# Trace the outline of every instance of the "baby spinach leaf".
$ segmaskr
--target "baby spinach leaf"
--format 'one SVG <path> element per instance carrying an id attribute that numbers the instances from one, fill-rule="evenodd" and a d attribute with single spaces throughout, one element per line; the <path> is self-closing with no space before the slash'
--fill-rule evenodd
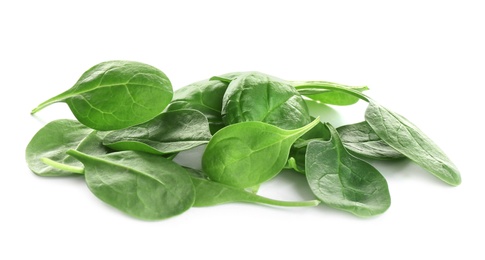
<path id="1" fill-rule="evenodd" d="M 254 121 L 258 121 L 268 123 L 284 129 L 295 129 L 303 126 L 307 124 L 311 121 L 306 104 L 300 94 L 287 82 L 262 73 L 254 72 L 250 72 L 242 75 L 231 81 L 223 97 L 222 116 L 224 123 L 228 125 L 241 122 Z"/>
<path id="2" fill-rule="evenodd" d="M 392 147 L 425 169 L 443 181 L 451 185 L 456 186 L 461 183 L 461 177 L 457 168 L 439 147 L 418 128 L 404 117 L 385 108 L 370 99 L 365 115 L 366 121 L 379 137 Z"/>
<path id="3" fill-rule="evenodd" d="M 173 93 L 171 83 L 164 73 L 156 68 L 143 63 L 128 61 L 107 61 L 94 66 L 84 73 L 72 88 L 42 103 L 32 111 L 32 114 L 55 102 L 66 102 L 76 118 L 85 125 L 96 130 L 111 130 L 120 129 L 146 122 L 161 113 L 172 99 Z"/>
<path id="4" fill-rule="evenodd" d="M 332 207 L 348 211 L 358 216 L 366 217 L 376 215 L 384 212 L 389 208 L 391 200 L 386 180 L 373 166 L 349 154 L 344 147 L 340 139 L 336 130 L 330 125 L 326 124 L 332 134 L 331 139 L 327 141 L 315 140 L 309 143 L 307 148 L 305 164 L 306 164 L 305 171 L 309 185 L 314 194 L 325 204 Z"/>
<path id="5" fill-rule="evenodd" d="M 160 156 L 145 153 L 129 151 L 118 152 L 100 156 L 93 156 L 70 149 L 67 153 L 82 162 L 85 168 L 84 172 L 87 185 L 94 195 L 106 203 L 134 217 L 146 220 L 156 220 L 168 218 L 182 213 L 191 207 L 195 198 L 195 191 L 190 177 L 186 170 L 172 161 Z"/>
<path id="6" fill-rule="evenodd" d="M 315 206 L 319 204 L 319 200 L 303 201 L 283 201 L 267 198 L 241 188 L 235 187 L 212 181 L 205 178 L 193 169 L 187 170 L 191 173 L 192 181 L 194 184 L 196 197 L 195 198 L 194 207 L 204 207 L 233 202 L 242 202 L 262 204 L 285 207 Z"/>
<path id="7" fill-rule="evenodd" d="M 182 109 L 173 111 L 165 112 L 151 120 L 140 125 L 119 130 L 111 131 L 103 140 L 103 144 L 115 150 L 130 150 L 141 151 L 156 154 L 165 154 L 176 153 L 193 148 L 200 145 L 208 143 L 211 137 L 208 120 L 200 111 L 189 109 Z"/>
<path id="8" fill-rule="evenodd" d="M 173 100 L 167 107 L 166 111 L 172 111 L 182 109 L 194 109 L 199 111 L 205 115 L 208 119 L 211 132 L 213 134 L 223 127 L 224 125 L 221 114 L 222 106 L 222 99 L 228 85 L 229 84 L 216 80 L 207 81 L 202 81 L 191 84 L 175 91 Z"/>
<path id="9" fill-rule="evenodd" d="M 207 146 L 202 158 L 202 166 L 204 171 L 211 180 L 232 186 L 245 188 L 260 184 L 274 177 L 282 170 L 286 163 L 291 146 L 298 138 L 308 131 L 318 123 L 318 118 L 306 126 L 292 130 L 285 130 L 269 124 L 261 122 L 244 122 L 228 126 L 222 129 L 214 135 Z"/>
<path id="10" fill-rule="evenodd" d="M 359 123 L 342 126 L 337 128 L 337 130 L 344 145 L 347 150 L 357 156 L 362 156 L 368 158 L 386 160 L 393 159 L 406 158 L 403 154 L 397 151 L 381 139 L 374 131 L 367 122 L 364 121 Z"/>
<path id="11" fill-rule="evenodd" d="M 298 91 L 299 93 L 316 101 L 327 104 L 344 106 L 349 105 L 355 104 L 360 98 L 354 95 L 338 90 L 341 89 L 349 89 L 354 91 L 361 92 L 369 89 L 365 86 L 349 86 L 331 82 L 321 81 L 306 81 L 300 82 L 294 81 L 290 83 L 292 83 Z M 328 88 L 322 88 L 326 86 Z"/>
<path id="12" fill-rule="evenodd" d="M 65 119 L 61 119 L 50 122 L 38 131 L 27 145 L 25 157 L 29 168 L 36 174 L 42 176 L 64 176 L 73 174 L 73 170 L 83 165 L 78 161 L 65 153 L 70 149 L 74 149 L 95 155 L 107 154 L 107 148 L 101 145 L 100 139 L 102 134 L 95 131 L 74 120 Z M 73 167 L 68 170 L 50 166 L 45 162 L 61 164 Z"/>

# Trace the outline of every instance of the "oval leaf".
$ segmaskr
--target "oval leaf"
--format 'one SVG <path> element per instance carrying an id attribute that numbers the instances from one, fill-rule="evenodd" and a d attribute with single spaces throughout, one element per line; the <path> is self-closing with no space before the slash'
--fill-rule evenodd
<path id="1" fill-rule="evenodd" d="M 252 72 L 241 75 L 230 82 L 223 99 L 222 116 L 223 120 L 227 125 L 241 122 L 256 121 L 268 123 L 284 129 L 295 129 L 303 126 L 311 122 L 307 106 L 303 99 L 293 86 L 286 82 L 268 75 L 256 72 Z"/>
<path id="2" fill-rule="evenodd" d="M 390 197 L 387 183 L 383 176 L 371 165 L 353 156 L 346 151 L 335 129 L 327 123 L 327 126 L 330 130 L 332 135 L 329 141 L 316 140 L 309 143 L 306 154 L 305 165 L 305 171 L 309 185 L 314 194 L 325 204 L 332 207 L 348 211 L 358 216 L 366 217 L 371 216 L 385 212 L 390 206 Z"/>
<path id="3" fill-rule="evenodd" d="M 440 179 L 449 184 L 455 186 L 461 184 L 461 177 L 457 168 L 439 147 L 417 127 L 405 118 L 398 114 L 388 110 L 370 99 L 365 116 L 366 120 L 379 137 L 392 147 Z"/>
<path id="4" fill-rule="evenodd" d="M 318 118 L 302 128 L 291 130 L 284 130 L 275 126 L 260 122 L 244 122 L 228 126 L 222 129 L 214 135 L 207 146 L 202 158 L 202 166 L 204 171 L 211 180 L 233 186 L 237 187 L 246 188 L 260 184 L 276 176 L 285 166 L 292 143 L 309 130 L 319 122 Z"/>
<path id="5" fill-rule="evenodd" d="M 342 126 L 337 128 L 337 130 L 344 145 L 347 150 L 355 155 L 374 159 L 387 160 L 405 158 L 403 154 L 397 151 L 381 139 L 374 131 L 367 122 L 364 121 L 359 123 Z"/>
<path id="6" fill-rule="evenodd" d="M 165 74 L 156 68 L 146 64 L 130 61 L 109 61 L 98 64 L 86 71 L 72 88 L 44 102 L 31 112 L 33 114 L 54 102 L 64 102 L 68 104 L 75 117 L 86 126 L 98 130 L 115 130 L 139 124 L 148 121 L 161 113 L 172 99 L 173 93 L 171 83 Z"/>
<path id="7" fill-rule="evenodd" d="M 72 150 L 67 153 L 84 163 L 86 182 L 90 190 L 100 199 L 110 205 L 132 216 L 146 220 L 159 220 L 178 215 L 192 207 L 195 197 L 195 191 L 189 175 L 185 169 L 173 162 L 163 157 L 144 153 L 130 151 L 118 152 L 96 157 Z"/>
<path id="8" fill-rule="evenodd" d="M 144 124 L 110 132 L 103 140 L 103 144 L 115 150 L 129 150 L 142 151 L 157 154 L 167 154 L 181 152 L 209 142 L 211 136 L 207 119 L 201 112 L 189 109 L 183 109 L 163 113 Z"/>

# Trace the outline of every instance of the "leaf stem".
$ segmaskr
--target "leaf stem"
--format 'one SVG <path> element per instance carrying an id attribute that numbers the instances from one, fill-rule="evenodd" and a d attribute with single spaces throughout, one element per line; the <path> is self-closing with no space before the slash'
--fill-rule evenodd
<path id="1" fill-rule="evenodd" d="M 84 168 L 82 167 L 78 167 L 65 164 L 54 161 L 48 158 L 44 158 L 41 158 L 42 162 L 47 165 L 52 167 L 55 168 L 66 171 L 78 174 L 84 174 Z"/>
<path id="2" fill-rule="evenodd" d="M 319 200 L 299 201 L 286 201 L 276 200 L 254 194 L 254 200 L 247 201 L 250 202 L 255 202 L 263 204 L 276 206 L 287 207 L 300 207 L 317 206 L 320 202 Z"/>
<path id="3" fill-rule="evenodd" d="M 305 95 L 317 94 L 322 92 L 322 90 L 331 90 L 343 92 L 357 97 L 369 103 L 370 98 L 364 94 L 351 88 L 339 84 L 328 82 L 314 82 L 310 81 L 308 82 L 291 82 L 300 94 Z"/>
<path id="4" fill-rule="evenodd" d="M 35 114 L 36 113 L 46 107 L 54 103 L 60 102 L 62 99 L 59 98 L 59 96 L 55 96 L 55 97 L 49 99 L 45 101 L 40 104 L 35 108 L 31 111 L 31 115 Z"/>

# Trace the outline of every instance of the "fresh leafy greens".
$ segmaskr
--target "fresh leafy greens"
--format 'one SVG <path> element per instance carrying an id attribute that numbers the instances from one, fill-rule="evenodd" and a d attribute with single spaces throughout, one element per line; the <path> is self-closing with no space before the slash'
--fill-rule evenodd
<path id="1" fill-rule="evenodd" d="M 141 151 L 156 154 L 167 154 L 176 153 L 196 147 L 208 143 L 211 137 L 208 120 L 202 113 L 196 110 L 188 109 L 182 109 L 162 113 L 154 119 L 140 125 L 119 130 L 111 131 L 103 140 L 103 144 L 115 150 L 130 150 Z"/>
<path id="2" fill-rule="evenodd" d="M 306 176 L 310 187 L 314 194 L 324 203 L 329 206 L 348 211 L 356 215 L 364 217 L 371 216 L 382 213 L 388 209 L 391 201 L 386 180 L 376 169 L 369 164 L 353 156 L 347 152 L 342 143 L 336 130 L 331 125 L 326 124 L 332 135 L 330 140 L 326 141 L 315 140 L 309 143 L 306 153 L 305 168 Z"/>
<path id="3" fill-rule="evenodd" d="M 192 207 L 204 207 L 233 202 L 241 202 L 289 207 L 315 206 L 319 203 L 363 217 L 373 216 L 384 212 L 389 208 L 391 201 L 386 180 L 372 165 L 354 156 L 376 159 L 394 159 L 407 157 L 450 185 L 460 185 L 461 178 L 457 168 L 437 145 L 419 129 L 402 116 L 387 109 L 365 94 L 367 87 L 357 87 L 322 81 L 286 81 L 258 72 L 234 72 L 212 77 L 181 88 L 173 93 L 171 83 L 164 73 L 150 65 L 131 61 L 108 61 L 99 64 L 86 71 L 72 88 L 40 104 L 32 114 L 55 102 L 65 102 L 78 120 L 62 119 L 50 122 L 37 132 L 27 146 L 25 156 L 29 168 L 38 176 L 61 176 L 76 175 L 84 178 L 90 190 L 101 200 L 127 214 L 140 219 L 149 220 L 165 219 L 182 213 Z M 258 189 L 285 169 L 292 169 L 305 175 L 308 186 L 318 200 L 300 201 L 280 201 L 257 195 Z M 311 116 L 306 103 L 314 102 L 343 106 L 353 104 L 362 99 L 369 104 L 365 114 L 365 121 L 336 128 Z M 184 157 L 182 152 L 203 145 L 207 145 L 202 155 L 202 170 L 184 168 Z"/>
<path id="4" fill-rule="evenodd" d="M 211 180 L 236 187 L 245 188 L 260 184 L 272 178 L 280 172 L 285 166 L 291 146 L 295 141 L 318 123 L 320 119 L 317 119 L 305 126 L 294 130 L 285 130 L 269 124 L 260 122 L 244 122 L 228 126 L 222 129 L 214 135 L 207 146 L 202 158 L 202 166 L 204 171 Z"/>
<path id="5" fill-rule="evenodd" d="M 365 116 L 367 122 L 380 138 L 392 147 L 443 181 L 454 186 L 461 184 L 461 177 L 457 168 L 439 147 L 416 126 L 400 115 L 389 110 L 378 104 L 371 99 L 369 105 L 366 111 Z"/>
<path id="6" fill-rule="evenodd" d="M 86 71 L 72 88 L 42 103 L 32 111 L 32 115 L 52 103 L 61 102 L 67 103 L 76 118 L 85 125 L 96 130 L 116 130 L 146 122 L 161 113 L 172 99 L 173 93 L 171 83 L 164 73 L 152 66 L 138 62 L 126 61 L 109 61 L 98 64 Z"/>
<path id="7" fill-rule="evenodd" d="M 128 214 L 141 219 L 152 220 L 165 219 L 182 213 L 191 207 L 195 199 L 195 191 L 189 175 L 185 169 L 172 161 L 159 156 L 144 153 L 129 151 L 117 152 L 102 156 L 93 156 L 70 149 L 67 153 L 84 163 L 84 172 L 87 185 L 94 195 L 108 204 Z"/>
<path id="8" fill-rule="evenodd" d="M 94 155 L 100 155 L 108 153 L 108 149 L 101 145 L 102 134 L 89 128 L 74 120 L 65 119 L 61 119 L 50 122 L 37 132 L 27 146 L 25 155 L 27 163 L 32 172 L 41 176 L 64 176 L 73 174 L 72 170 L 82 166 L 80 162 L 72 157 L 66 154 L 67 150 L 73 149 Z M 53 163 L 57 163 L 73 167 L 69 171 L 55 167 L 49 166 Z"/>
<path id="9" fill-rule="evenodd" d="M 365 157 L 374 159 L 387 160 L 404 158 L 405 156 L 390 146 L 379 137 L 369 125 L 366 121 L 358 123 L 343 126 L 336 128 L 346 149 L 353 154 L 357 156 Z"/>
<path id="10" fill-rule="evenodd" d="M 167 111 L 172 111 L 182 109 L 192 109 L 197 110 L 207 117 L 212 135 L 224 126 L 221 114 L 223 97 L 228 85 L 229 84 L 218 80 L 205 80 L 188 85 L 175 91 L 173 99 L 167 107 Z"/>
<path id="11" fill-rule="evenodd" d="M 300 94 L 287 82 L 262 73 L 251 72 L 243 74 L 231 81 L 223 97 L 222 116 L 224 122 L 228 125 L 241 122 L 256 121 L 268 123 L 284 129 L 295 129 L 303 126 L 307 124 L 311 121 L 306 104 Z"/>

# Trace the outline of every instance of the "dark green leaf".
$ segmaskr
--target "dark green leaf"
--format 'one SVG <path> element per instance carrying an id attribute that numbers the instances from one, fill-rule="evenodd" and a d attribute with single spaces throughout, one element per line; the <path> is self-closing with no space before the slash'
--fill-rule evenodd
<path id="1" fill-rule="evenodd" d="M 405 118 L 398 114 L 388 110 L 375 102 L 370 100 L 365 116 L 366 120 L 379 137 L 392 147 L 440 179 L 449 184 L 455 186 L 461 184 L 461 177 L 457 168 L 439 147 L 417 127 Z"/>
<path id="2" fill-rule="evenodd" d="M 325 204 L 332 207 L 348 211 L 358 216 L 373 216 L 384 212 L 390 207 L 390 197 L 386 180 L 373 166 L 355 157 L 348 153 L 341 142 L 337 132 L 333 127 L 327 124 L 332 136 L 330 140 L 326 141 L 316 140 L 309 143 L 307 148 L 305 164 L 306 164 L 305 170 L 308 182 L 313 193 Z"/>
<path id="3" fill-rule="evenodd" d="M 390 146 L 379 137 L 369 125 L 366 121 L 358 123 L 343 126 L 336 128 L 346 149 L 350 152 L 357 156 L 361 156 L 374 159 L 386 160 L 393 159 L 405 158 L 405 156 Z"/>
<path id="4" fill-rule="evenodd" d="M 171 83 L 164 73 L 152 66 L 138 62 L 126 61 L 109 61 L 98 64 L 86 71 L 72 88 L 44 102 L 32 111 L 32 114 L 55 102 L 64 102 L 68 104 L 75 117 L 82 123 L 91 128 L 99 130 L 116 130 L 146 122 L 161 113 L 172 99 L 173 93 Z"/>
<path id="5" fill-rule="evenodd" d="M 256 121 L 268 123 L 284 129 L 295 129 L 303 126 L 307 124 L 311 121 L 306 104 L 300 94 L 289 83 L 265 74 L 254 72 L 241 75 L 230 83 L 224 95 L 222 110 L 222 116 L 223 120 L 227 125 L 241 122 Z"/>
<path id="6" fill-rule="evenodd" d="M 165 154 L 176 153 L 193 148 L 200 145 L 208 143 L 211 137 L 208 120 L 202 113 L 196 110 L 186 109 L 181 109 L 162 113 L 158 116 L 144 124 L 110 132 L 103 140 L 103 144 L 115 150 L 129 150 L 142 151 L 155 154 Z"/>
<path id="7" fill-rule="evenodd" d="M 195 199 L 195 191 L 190 177 L 186 170 L 172 161 L 160 156 L 131 151 L 117 152 L 102 156 L 93 156 L 69 149 L 68 154 L 78 159 L 84 164 L 86 181 L 89 188 L 98 198 L 110 205 L 132 216 L 146 220 L 156 220 L 168 218 L 182 213 L 191 207 Z"/>

